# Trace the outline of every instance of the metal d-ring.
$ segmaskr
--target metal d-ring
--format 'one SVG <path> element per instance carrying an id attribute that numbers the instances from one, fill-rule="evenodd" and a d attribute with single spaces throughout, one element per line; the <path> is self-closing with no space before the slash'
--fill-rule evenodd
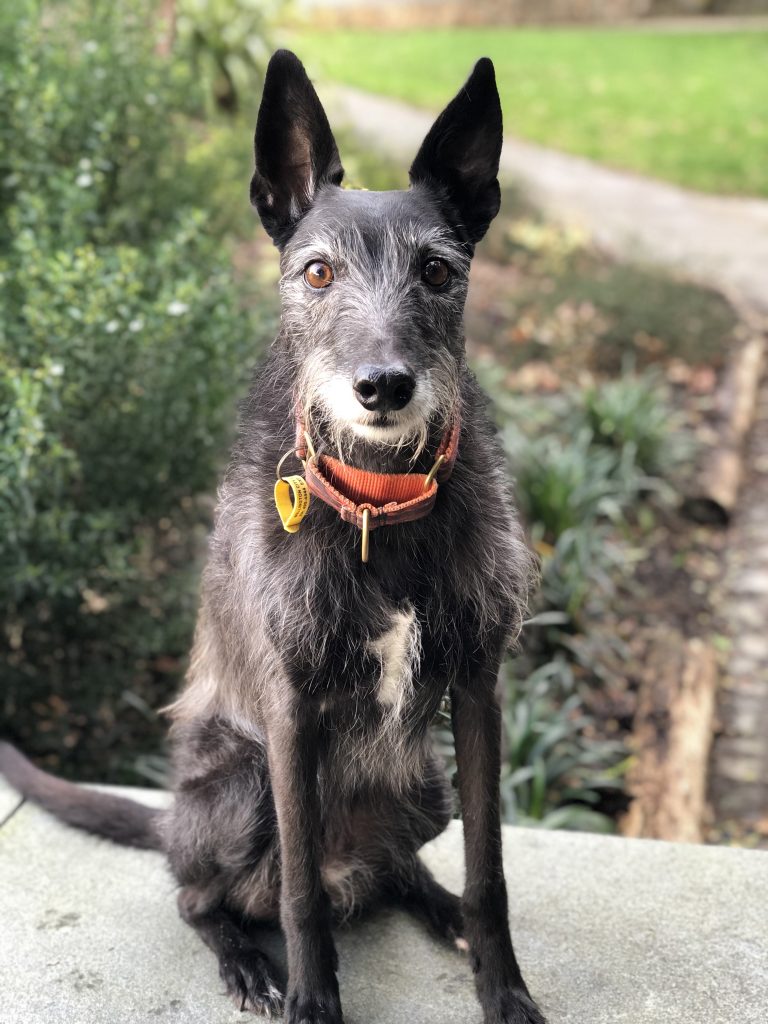
<path id="1" fill-rule="evenodd" d="M 306 467 L 306 462 L 318 459 L 316 451 L 308 433 L 305 430 L 303 434 L 307 450 L 308 456 L 307 460 L 302 459 L 298 453 L 298 450 L 294 449 L 286 451 L 280 459 L 276 468 L 276 476 L 278 481 L 282 479 L 281 471 L 284 462 L 293 454 L 305 469 Z"/>
<path id="2" fill-rule="evenodd" d="M 370 528 L 370 509 L 366 508 L 362 511 L 361 540 L 361 558 L 363 563 L 368 563 Z"/>
<path id="3" fill-rule="evenodd" d="M 437 458 L 435 462 L 424 480 L 424 490 L 427 490 L 435 478 L 435 477 L 446 457 L 445 454 L 440 454 Z"/>
<path id="4" fill-rule="evenodd" d="M 295 450 L 288 450 L 280 459 L 276 468 L 276 477 L 278 481 L 283 479 L 281 472 L 283 465 L 287 458 L 293 455 L 303 464 L 303 460 L 301 460 Z"/>

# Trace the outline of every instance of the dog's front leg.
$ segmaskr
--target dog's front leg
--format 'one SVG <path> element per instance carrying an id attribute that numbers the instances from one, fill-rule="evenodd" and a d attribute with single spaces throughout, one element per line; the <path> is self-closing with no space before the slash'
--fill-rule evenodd
<path id="1" fill-rule="evenodd" d="M 329 900 L 322 886 L 320 869 L 322 840 L 317 778 L 317 713 L 311 702 L 304 703 L 296 695 L 286 696 L 275 703 L 268 717 L 268 757 L 278 823 L 281 866 L 281 922 L 286 939 L 289 977 L 285 1008 L 285 1024 L 343 1024 L 336 975 L 337 958 L 330 927 L 331 918 Z"/>
<path id="2" fill-rule="evenodd" d="M 470 946 L 470 956 L 486 1024 L 545 1024 L 543 1017 L 528 993 L 514 953 L 509 929 L 507 896 L 502 859 L 499 788 L 501 753 L 501 715 L 495 692 L 499 665 L 486 666 L 471 678 L 457 680 L 452 687 L 452 714 L 465 842 L 466 882 L 463 903 L 465 934 Z"/>

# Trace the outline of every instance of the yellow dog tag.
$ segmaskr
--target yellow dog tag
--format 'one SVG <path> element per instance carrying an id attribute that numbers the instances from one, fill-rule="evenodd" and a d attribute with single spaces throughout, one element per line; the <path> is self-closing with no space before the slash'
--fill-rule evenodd
<path id="1" fill-rule="evenodd" d="M 309 508 L 310 498 L 310 491 L 303 476 L 293 475 L 276 480 L 274 491 L 274 499 L 284 530 L 290 533 L 296 533 Z"/>

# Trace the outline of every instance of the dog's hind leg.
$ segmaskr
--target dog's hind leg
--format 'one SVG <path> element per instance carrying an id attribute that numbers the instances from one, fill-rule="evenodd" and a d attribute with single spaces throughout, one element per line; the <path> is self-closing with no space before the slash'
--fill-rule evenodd
<path id="1" fill-rule="evenodd" d="M 277 971 L 271 961 L 256 945 L 251 934 L 252 926 L 257 923 L 239 917 L 221 905 L 212 909 L 204 909 L 200 891 L 188 885 L 179 892 L 178 903 L 181 916 L 196 932 L 217 957 L 220 977 L 239 1010 L 250 1010 L 269 1016 L 281 1013 L 284 1001 L 284 990 Z"/>
<path id="2" fill-rule="evenodd" d="M 444 831 L 451 819 L 452 803 L 450 792 L 441 762 L 431 754 L 425 762 L 422 776 L 410 795 L 410 799 L 395 808 L 400 833 L 405 831 L 410 838 L 410 844 L 400 844 L 413 850 L 410 856 L 394 859 L 389 890 L 392 899 L 424 922 L 436 936 L 453 944 L 463 952 L 468 948 L 465 938 L 460 898 L 439 884 L 416 854 L 418 848 Z"/>
<path id="3" fill-rule="evenodd" d="M 418 774 L 407 791 L 385 794 L 379 790 L 358 801 L 355 807 L 341 810 L 337 816 L 337 830 L 324 869 L 324 879 L 337 919 L 344 920 L 382 902 L 395 904 L 414 914 L 437 936 L 465 950 L 460 898 L 444 888 L 437 882 L 417 855 L 418 848 L 444 831 L 451 819 L 452 805 L 450 791 L 441 762 L 429 751 Z"/>
<path id="4" fill-rule="evenodd" d="M 460 898 L 439 884 L 418 857 L 414 856 L 407 868 L 401 867 L 392 880 L 390 892 L 392 900 L 417 917 L 438 937 L 451 943 L 464 953 L 469 949 L 464 934 L 464 928 Z"/>
<path id="5" fill-rule="evenodd" d="M 284 1001 L 278 973 L 253 939 L 253 928 L 275 924 L 277 920 L 280 885 L 275 821 L 263 742 L 237 734 L 221 721 L 211 720 L 188 726 L 176 748 L 176 799 L 165 824 L 163 836 L 172 871 L 179 885 L 178 902 L 180 914 L 217 956 L 220 974 L 228 993 L 240 1008 L 270 1014 L 279 1012 Z"/>

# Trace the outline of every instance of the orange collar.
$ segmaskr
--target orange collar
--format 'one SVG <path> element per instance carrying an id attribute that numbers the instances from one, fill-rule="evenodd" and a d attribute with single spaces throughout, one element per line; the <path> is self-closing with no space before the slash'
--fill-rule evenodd
<path id="1" fill-rule="evenodd" d="M 427 516 L 434 506 L 439 483 L 445 482 L 450 477 L 457 457 L 461 420 L 457 410 L 451 424 L 447 429 L 437 450 L 435 462 L 429 473 L 379 473 L 360 470 L 327 455 L 312 455 L 309 459 L 303 425 L 297 420 L 297 454 L 305 461 L 305 477 L 307 486 L 312 493 L 337 511 L 343 520 L 356 526 L 363 534 L 363 561 L 367 561 L 369 530 L 417 520 Z"/>

